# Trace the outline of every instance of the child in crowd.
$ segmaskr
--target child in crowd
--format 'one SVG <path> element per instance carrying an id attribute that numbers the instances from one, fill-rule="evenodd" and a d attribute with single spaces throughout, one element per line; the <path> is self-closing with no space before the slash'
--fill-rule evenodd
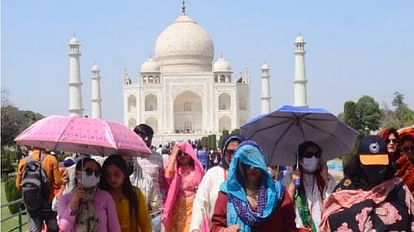
<path id="1" fill-rule="evenodd" d="M 114 200 L 121 229 L 124 232 L 133 232 L 137 231 L 144 232 L 151 232 L 152 228 L 145 198 L 142 192 L 137 187 L 133 187 L 130 181 L 128 173 L 127 165 L 121 155 L 110 155 L 104 162 L 102 168 L 102 174 L 99 185 L 100 188 L 109 192 Z"/>

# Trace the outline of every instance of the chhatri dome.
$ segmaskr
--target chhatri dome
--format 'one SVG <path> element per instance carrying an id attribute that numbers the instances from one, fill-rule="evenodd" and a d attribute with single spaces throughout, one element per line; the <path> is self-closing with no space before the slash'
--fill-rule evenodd
<path id="1" fill-rule="evenodd" d="M 74 36 L 70 39 L 69 44 L 72 45 L 80 45 L 80 43 L 79 39 L 78 39 Z"/>
<path id="2" fill-rule="evenodd" d="M 156 72 L 160 72 L 160 67 L 159 63 L 155 61 L 151 58 L 150 58 L 145 62 L 141 65 L 140 73 L 149 73 Z"/>
<path id="3" fill-rule="evenodd" d="M 211 71 L 211 67 L 214 55 L 214 45 L 212 39 L 206 31 L 186 14 L 181 15 L 158 36 L 155 47 L 155 59 L 162 64 L 164 73 L 165 72 L 173 71 L 171 72 L 191 70 L 192 72 L 197 71 Z"/>
<path id="4" fill-rule="evenodd" d="M 302 35 L 298 34 L 298 36 L 296 38 L 295 43 L 305 43 L 304 37 Z"/>
<path id="5" fill-rule="evenodd" d="M 222 57 L 221 57 L 214 63 L 213 68 L 213 72 L 231 72 L 231 66 L 229 62 Z"/>
<path id="6" fill-rule="evenodd" d="M 91 70 L 94 71 L 98 71 L 100 69 L 98 65 L 96 64 L 93 65 Z"/>

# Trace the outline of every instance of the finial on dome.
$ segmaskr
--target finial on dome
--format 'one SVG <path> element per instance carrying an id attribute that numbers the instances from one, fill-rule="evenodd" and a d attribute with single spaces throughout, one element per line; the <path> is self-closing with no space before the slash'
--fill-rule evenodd
<path id="1" fill-rule="evenodd" d="M 186 9 L 185 4 L 185 0 L 183 0 L 182 3 L 182 11 L 183 15 L 187 14 L 185 12 L 185 7 Z"/>
<path id="2" fill-rule="evenodd" d="M 223 55 L 221 51 L 220 54 L 220 58 L 223 58 Z"/>

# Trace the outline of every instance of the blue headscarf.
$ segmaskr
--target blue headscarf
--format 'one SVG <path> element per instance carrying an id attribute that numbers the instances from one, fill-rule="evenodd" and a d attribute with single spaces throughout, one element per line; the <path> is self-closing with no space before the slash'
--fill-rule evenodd
<path id="1" fill-rule="evenodd" d="M 278 181 L 273 181 L 271 177 L 267 171 L 267 167 L 264 160 L 263 153 L 257 144 L 252 141 L 246 141 L 241 143 L 235 153 L 229 169 L 228 179 L 219 187 L 221 191 L 227 194 L 228 199 L 227 204 L 227 225 L 236 224 L 240 224 L 240 231 L 245 232 L 251 232 L 251 226 L 255 226 L 268 218 L 279 205 L 284 192 L 282 184 Z M 259 191 L 258 207 L 256 212 L 252 211 L 249 206 L 246 193 L 242 183 L 240 183 L 239 162 L 260 169 L 262 172 L 262 176 Z"/>

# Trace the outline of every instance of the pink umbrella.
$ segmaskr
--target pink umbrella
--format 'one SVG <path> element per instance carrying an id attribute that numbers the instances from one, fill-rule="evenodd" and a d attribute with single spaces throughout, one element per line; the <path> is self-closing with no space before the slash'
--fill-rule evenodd
<path id="1" fill-rule="evenodd" d="M 150 150 L 143 141 L 134 131 L 119 123 L 106 121 L 101 119 L 97 119 L 75 116 L 65 116 L 53 115 L 42 119 L 33 124 L 17 136 L 15 140 L 17 144 L 53 150 L 73 152 L 98 155 L 110 155 L 116 153 L 134 155 L 141 153 L 151 154 Z"/>

